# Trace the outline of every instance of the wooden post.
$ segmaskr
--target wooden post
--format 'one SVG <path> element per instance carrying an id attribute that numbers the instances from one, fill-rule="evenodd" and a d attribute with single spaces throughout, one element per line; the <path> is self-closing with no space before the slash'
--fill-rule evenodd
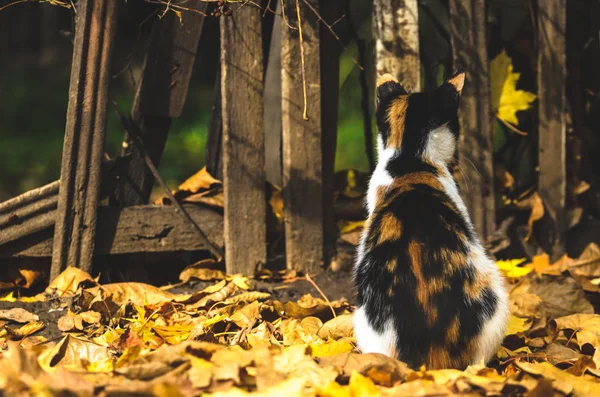
<path id="1" fill-rule="evenodd" d="M 419 51 L 418 0 L 375 0 L 373 4 L 373 33 L 375 40 L 375 62 L 377 75 L 389 73 L 397 77 L 402 85 L 410 92 L 417 92 L 421 90 L 421 65 Z"/>
<path id="2" fill-rule="evenodd" d="M 273 25 L 271 42 L 266 70 L 265 81 L 265 106 L 264 110 L 265 132 L 265 148 L 266 176 L 268 181 L 277 186 L 281 187 L 282 183 L 282 155 L 281 151 L 282 125 L 281 74 L 281 35 L 282 23 L 280 2 L 277 2 L 275 19 Z"/>
<path id="3" fill-rule="evenodd" d="M 156 20 L 151 35 L 141 79 L 138 85 L 130 118 L 137 124 L 146 149 L 154 164 L 158 166 L 166 143 L 171 120 L 180 116 L 185 103 L 204 20 L 203 14 L 208 4 L 201 0 L 192 0 L 186 3 L 186 7 L 198 12 L 188 11 L 182 13 L 182 21 L 174 12 L 169 12 L 162 18 Z M 149 199 L 154 180 L 140 152 L 131 139 L 125 139 L 123 154 L 132 154 L 127 173 L 116 194 L 118 205 L 125 206 L 146 204 Z"/>
<path id="4" fill-rule="evenodd" d="M 566 213 L 566 127 L 565 123 L 566 87 L 566 47 L 565 43 L 566 21 L 566 3 L 562 0 L 538 1 L 538 66 L 539 172 L 538 190 L 547 211 L 554 223 L 554 228 L 549 235 L 549 241 L 541 243 L 551 247 L 551 260 L 556 261 L 565 253 Z"/>
<path id="5" fill-rule="evenodd" d="M 223 145 L 223 175 L 225 214 L 224 223 L 225 255 L 227 273 L 253 274 L 258 266 L 266 263 L 266 220 L 265 177 L 263 103 L 263 66 L 262 19 L 261 10 L 251 5 L 234 11 L 230 17 L 221 17 L 221 82 Z"/>
<path id="6" fill-rule="evenodd" d="M 450 25 L 454 65 L 455 69 L 466 71 L 466 82 L 461 97 L 461 103 L 459 111 L 460 129 L 459 147 L 461 167 L 465 177 L 459 181 L 460 190 L 476 230 L 484 243 L 490 237 L 495 229 L 495 203 L 494 203 L 492 142 L 493 134 L 493 116 L 491 108 L 486 33 L 485 0 L 450 0 Z"/>
<path id="7" fill-rule="evenodd" d="M 67 118 L 63 151 L 52 260 L 51 279 L 55 277 L 70 264 L 87 271 L 91 271 L 92 257 L 94 249 L 97 209 L 100 187 L 100 174 L 106 128 L 109 83 L 111 78 L 111 59 L 117 20 L 117 6 L 120 0 L 80 0 L 77 5 L 76 26 Z"/>
<path id="8" fill-rule="evenodd" d="M 324 242 L 323 219 L 323 180 L 321 110 L 321 86 L 319 25 L 317 17 L 307 4 L 318 10 L 318 0 L 284 0 L 286 18 L 296 29 L 282 25 L 282 126 L 284 211 L 286 242 L 286 260 L 288 268 L 310 272 L 319 270 L 323 264 Z"/>

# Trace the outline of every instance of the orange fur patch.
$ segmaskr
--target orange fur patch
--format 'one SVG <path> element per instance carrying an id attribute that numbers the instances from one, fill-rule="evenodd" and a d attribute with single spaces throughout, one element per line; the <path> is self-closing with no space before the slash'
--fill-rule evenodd
<path id="1" fill-rule="evenodd" d="M 402 233 L 402 223 L 391 213 L 387 213 L 382 216 L 379 227 L 379 235 L 377 243 L 378 245 L 391 240 L 397 240 L 401 237 Z"/>
<path id="2" fill-rule="evenodd" d="M 480 298 L 483 290 L 491 285 L 491 279 L 490 275 L 486 273 L 487 274 L 477 274 L 474 280 L 470 282 L 465 283 L 464 287 L 464 291 L 468 298 L 472 300 L 476 300 Z"/>
<path id="3" fill-rule="evenodd" d="M 408 96 L 404 95 L 394 99 L 388 111 L 387 120 L 390 125 L 390 134 L 387 143 L 387 148 L 399 149 L 402 142 L 405 126 L 406 113 L 408 106 Z"/>
<path id="4" fill-rule="evenodd" d="M 463 253 L 445 248 L 441 248 L 438 250 L 434 251 L 434 259 L 440 262 L 444 265 L 443 267 L 445 276 L 451 276 L 459 269 L 466 267 L 467 263 L 467 258 Z"/>
<path id="5" fill-rule="evenodd" d="M 430 305 L 430 298 L 431 296 L 440 292 L 445 288 L 445 283 L 443 279 L 436 278 L 425 280 L 423 273 L 423 258 L 422 254 L 423 244 L 414 240 L 409 243 L 408 251 L 411 262 L 411 269 L 417 281 L 417 286 L 416 290 L 417 298 L 427 316 L 429 325 L 431 326 L 437 322 L 438 316 L 437 308 Z"/>
<path id="6" fill-rule="evenodd" d="M 391 273 L 394 273 L 396 269 L 397 265 L 397 259 L 395 258 L 393 258 L 389 260 L 386 265 L 387 270 Z M 395 275 L 394 277 L 394 283 L 397 281 Z"/>
<path id="7" fill-rule="evenodd" d="M 427 369 L 438 369 L 453 368 L 456 360 L 453 360 L 450 356 L 449 349 L 443 346 L 432 345 L 429 350 L 426 365 Z"/>
<path id="8" fill-rule="evenodd" d="M 459 337 L 460 327 L 460 322 L 458 317 L 455 317 L 452 321 L 447 330 L 446 337 L 446 342 L 449 344 L 453 344 L 457 343 Z"/>

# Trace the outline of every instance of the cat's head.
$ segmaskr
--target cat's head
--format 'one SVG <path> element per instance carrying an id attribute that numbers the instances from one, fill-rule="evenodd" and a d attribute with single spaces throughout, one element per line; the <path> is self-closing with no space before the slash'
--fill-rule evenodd
<path id="1" fill-rule="evenodd" d="M 376 116 L 378 131 L 378 149 L 392 151 L 405 158 L 412 158 L 440 166 L 444 165 L 449 166 L 455 162 L 457 157 L 457 146 L 459 129 L 457 116 L 460 94 L 463 88 L 465 79 L 465 73 L 459 73 L 431 92 L 408 94 L 396 79 L 388 73 L 377 80 L 377 112 Z"/>

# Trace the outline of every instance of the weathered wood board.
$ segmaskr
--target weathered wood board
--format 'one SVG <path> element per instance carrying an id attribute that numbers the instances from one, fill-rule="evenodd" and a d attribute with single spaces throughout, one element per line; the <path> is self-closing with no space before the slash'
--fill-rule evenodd
<path id="1" fill-rule="evenodd" d="M 285 13 L 290 24 L 299 29 L 292 29 L 283 23 L 281 40 L 282 46 L 281 58 L 282 68 L 282 111 L 283 183 L 286 244 L 286 260 L 288 268 L 314 272 L 322 267 L 324 256 L 323 195 L 323 166 L 321 112 L 321 78 L 319 21 L 317 17 L 304 1 L 284 0 Z M 312 7 L 318 10 L 319 2 L 315 0 L 306 0 Z M 295 9 L 298 4 L 300 11 L 300 19 Z M 299 27 L 299 20 L 303 21 Z"/>
<path id="2" fill-rule="evenodd" d="M 179 117 L 185 104 L 204 20 L 204 16 L 208 3 L 201 0 L 189 0 L 185 7 L 198 12 L 188 11 L 181 13 L 182 20 L 173 12 L 168 12 L 164 17 L 155 19 L 144 63 L 141 79 L 138 84 L 130 119 L 137 124 L 146 150 L 155 165 L 159 164 L 166 142 L 172 118 Z M 140 152 L 127 138 L 124 143 L 123 155 L 131 155 L 126 177 L 116 191 L 117 203 L 122 206 L 142 205 L 148 202 L 154 181 L 152 174 L 148 169 Z"/>
<path id="3" fill-rule="evenodd" d="M 460 156 L 460 166 L 463 174 L 462 178 L 458 178 L 461 193 L 476 230 L 484 243 L 495 231 L 495 204 L 493 180 L 493 116 L 491 106 L 486 34 L 485 0 L 450 0 L 450 23 L 452 46 L 455 69 L 466 71 L 466 82 L 462 92 L 459 112 L 460 130 L 459 148 Z"/>
<path id="4" fill-rule="evenodd" d="M 0 204 L 0 245 L 12 242 L 31 233 L 39 231 L 54 225 L 56 216 L 56 210 L 58 201 L 59 181 L 55 181 L 47 185 L 23 194 Z"/>
<path id="5" fill-rule="evenodd" d="M 101 180 L 100 176 L 106 129 L 109 84 L 111 79 L 111 61 L 117 22 L 117 7 L 120 0 L 80 0 L 77 5 L 75 40 L 69 94 L 69 101 L 63 151 L 52 260 L 51 280 L 69 265 L 76 266 L 86 271 L 90 271 L 94 249 L 97 211 Z"/>
<path id="6" fill-rule="evenodd" d="M 99 206 L 98 211 L 98 221 L 96 231 L 97 242 L 94 249 L 94 255 L 125 254 L 148 252 L 194 251 L 206 249 L 198 237 L 197 233 L 191 225 L 178 216 L 170 206 L 138 206 L 122 208 L 105 206 Z M 52 251 L 53 230 L 49 228 L 30 235 L 6 245 L 0 246 L 0 257 L 51 257 Z M 184 206 L 192 217 L 205 231 L 209 240 L 218 246 L 223 246 L 223 216 L 217 212 L 198 206 L 189 204 Z"/>
<path id="7" fill-rule="evenodd" d="M 545 0 L 538 2 L 538 88 L 539 152 L 539 171 L 538 190 L 546 209 L 554 224 L 554 228 L 548 234 L 549 241 L 542 242 L 542 245 L 549 247 L 552 262 L 557 260 L 565 253 L 566 222 L 566 123 L 565 119 L 566 101 L 566 43 L 565 39 L 567 6 L 564 0 Z"/>
<path id="8" fill-rule="evenodd" d="M 263 116 L 264 68 L 262 32 L 262 16 L 260 8 L 249 6 L 239 8 L 231 16 L 221 18 L 221 80 L 223 180 L 225 209 L 224 220 L 225 258 L 228 273 L 254 274 L 257 267 L 266 263 L 266 222 L 264 128 Z"/>

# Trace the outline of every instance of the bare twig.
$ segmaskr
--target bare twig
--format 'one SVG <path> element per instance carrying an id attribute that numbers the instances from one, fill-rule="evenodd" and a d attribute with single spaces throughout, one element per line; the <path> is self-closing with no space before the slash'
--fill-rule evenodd
<path id="1" fill-rule="evenodd" d="M 318 20 L 327 28 L 337 41 L 345 52 L 348 48 L 344 45 L 339 37 L 333 29 L 333 26 L 346 17 L 343 15 L 339 18 L 332 24 L 327 23 L 322 17 L 318 11 L 306 0 L 302 0 L 305 5 L 314 13 Z M 360 62 L 353 57 L 352 58 L 355 64 L 362 70 L 364 70 L 363 63 L 364 65 L 364 61 Z M 348 9 L 349 11 L 349 6 Z"/>
<path id="2" fill-rule="evenodd" d="M 528 134 L 529 133 L 520 130 L 508 122 L 507 122 L 499 117 L 497 117 L 497 119 L 511 130 L 519 135 L 523 136 L 527 136 Z"/>
<path id="3" fill-rule="evenodd" d="M 114 98 L 111 98 L 112 105 L 116 113 L 127 133 L 134 141 L 144 158 L 146 164 L 156 180 L 161 186 L 167 196 L 173 204 L 176 212 L 193 226 L 196 231 L 207 248 L 219 262 L 223 256 L 222 250 L 210 241 L 205 234 L 185 209 L 174 196 L 164 180 L 160 175 L 152 160 L 146 151 L 144 144 L 137 130 L 137 126 L 128 119 L 124 115 L 120 110 Z"/>
<path id="4" fill-rule="evenodd" d="M 310 278 L 309 274 L 306 274 L 306 280 L 313 285 L 317 291 L 318 291 L 322 298 L 326 301 L 330 308 L 332 312 L 334 318 L 336 318 L 337 317 L 334 309 L 331 303 L 327 297 L 315 282 Z"/>
<path id="5" fill-rule="evenodd" d="M 304 45 L 302 29 L 302 23 L 300 11 L 299 0 L 296 0 L 296 8 L 298 25 L 300 45 L 301 59 L 301 71 L 303 90 L 303 120 L 309 120 L 307 113 L 307 91 L 305 71 L 305 64 Z"/>

